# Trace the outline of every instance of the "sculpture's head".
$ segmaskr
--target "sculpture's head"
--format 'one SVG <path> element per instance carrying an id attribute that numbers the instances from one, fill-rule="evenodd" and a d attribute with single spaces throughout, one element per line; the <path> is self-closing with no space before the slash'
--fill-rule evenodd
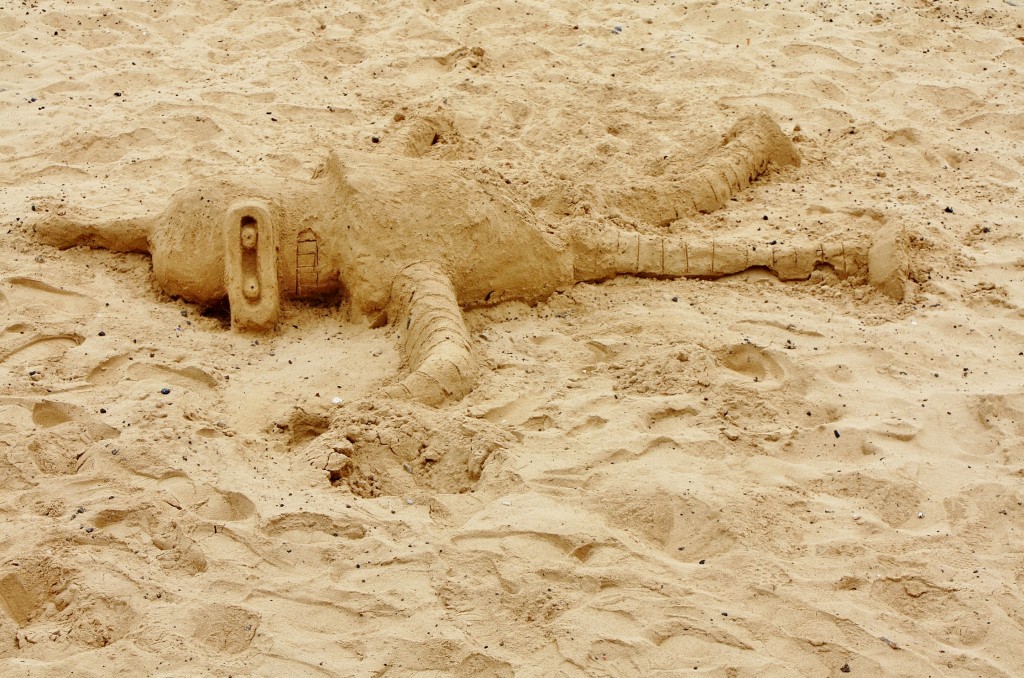
<path id="1" fill-rule="evenodd" d="M 343 181 L 343 168 L 333 154 L 317 171 L 312 184 L 290 185 L 277 180 L 256 180 L 245 185 L 215 180 L 188 187 L 175 193 L 165 211 L 153 217 L 94 221 L 70 217 L 63 207 L 52 208 L 35 226 L 40 241 L 63 249 L 76 246 L 100 247 L 111 250 L 149 252 L 155 279 L 164 293 L 207 306 L 229 300 L 234 328 L 267 329 L 274 325 L 281 297 L 332 297 L 342 289 L 337 254 L 341 247 L 337 225 L 337 192 Z"/>

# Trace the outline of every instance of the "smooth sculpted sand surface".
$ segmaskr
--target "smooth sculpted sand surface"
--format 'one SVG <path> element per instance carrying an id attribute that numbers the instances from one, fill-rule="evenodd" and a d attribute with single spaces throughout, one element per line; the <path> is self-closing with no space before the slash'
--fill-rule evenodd
<path id="1" fill-rule="evenodd" d="M 0 3 L 0 676 L 1021 676 L 1024 672 L 1024 2 L 1013 0 L 765 3 L 399 0 Z"/>

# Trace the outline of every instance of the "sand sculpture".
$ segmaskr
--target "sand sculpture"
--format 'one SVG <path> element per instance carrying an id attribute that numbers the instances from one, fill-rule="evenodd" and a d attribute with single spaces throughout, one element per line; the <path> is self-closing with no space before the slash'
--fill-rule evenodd
<path id="1" fill-rule="evenodd" d="M 385 390 L 387 395 L 434 405 L 461 398 L 474 388 L 478 369 L 461 310 L 510 300 L 537 301 L 574 282 L 604 280 L 622 274 L 670 278 L 693 277 L 711 279 L 760 266 L 784 280 L 807 279 L 818 266 L 831 267 L 839 277 L 865 279 L 891 297 L 902 300 L 906 269 L 906 247 L 897 233 L 867 242 L 830 242 L 791 246 L 718 241 L 699 243 L 591 224 L 560 237 L 495 171 L 480 163 L 395 156 L 332 153 L 307 184 L 292 185 L 276 182 L 242 186 L 225 181 L 183 188 L 165 210 L 154 218 L 83 223 L 53 212 L 36 227 L 42 241 L 63 248 L 81 245 L 151 253 L 155 279 L 166 293 L 205 305 L 228 299 L 233 329 L 269 332 L 274 326 L 281 298 L 306 298 L 340 294 L 349 301 L 352 311 L 376 326 L 394 322 L 402 337 L 407 376 Z M 740 119 L 686 184 L 670 186 L 656 195 L 622 193 L 623 202 L 649 200 L 646 213 L 673 216 L 716 210 L 772 166 L 800 164 L 794 145 L 764 112 L 754 112 Z M 406 138 L 411 145 L 434 135 L 428 123 L 421 121 Z"/>

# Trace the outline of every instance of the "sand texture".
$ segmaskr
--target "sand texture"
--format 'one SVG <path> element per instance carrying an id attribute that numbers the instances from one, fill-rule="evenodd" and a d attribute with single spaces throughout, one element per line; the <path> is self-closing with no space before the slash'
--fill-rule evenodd
<path id="1" fill-rule="evenodd" d="M 837 3 L 400 0 L 0 2 L 0 676 L 1024 676 L 1024 2 L 1017 0 L 903 0 Z"/>

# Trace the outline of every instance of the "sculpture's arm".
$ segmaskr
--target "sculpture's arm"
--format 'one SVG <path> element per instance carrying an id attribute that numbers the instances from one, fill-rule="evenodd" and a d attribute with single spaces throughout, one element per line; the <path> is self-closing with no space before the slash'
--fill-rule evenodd
<path id="1" fill-rule="evenodd" d="M 459 400 L 475 387 L 478 367 L 472 354 L 470 338 L 450 280 L 438 266 L 418 262 L 405 268 L 394 282 L 391 301 L 391 315 L 401 334 L 402 350 L 410 373 L 398 383 L 385 389 L 385 394 L 391 397 L 416 400 L 429 405 L 438 405 L 448 400 Z"/>
<path id="2" fill-rule="evenodd" d="M 102 222 L 93 222 L 73 219 L 58 212 L 52 212 L 45 215 L 34 227 L 39 240 L 45 244 L 64 249 L 79 246 L 97 247 L 116 251 L 150 252 L 149 236 L 153 226 L 153 218 L 138 218 L 118 219 Z"/>

